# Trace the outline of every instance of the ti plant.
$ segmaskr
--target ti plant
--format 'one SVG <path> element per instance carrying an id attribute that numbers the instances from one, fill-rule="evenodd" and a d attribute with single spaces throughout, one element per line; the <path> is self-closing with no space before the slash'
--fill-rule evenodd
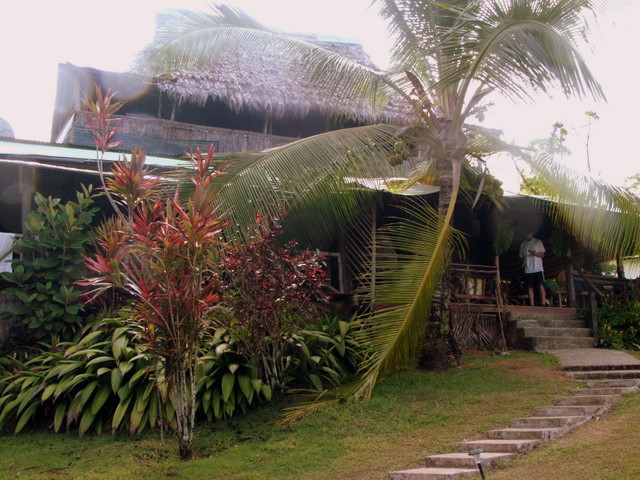
<path id="1" fill-rule="evenodd" d="M 133 153 L 131 161 L 123 160 L 113 169 L 113 177 L 106 182 L 110 193 L 123 208 L 120 220 L 122 228 L 115 231 L 106 227 L 97 242 L 97 255 L 87 259 L 87 264 L 94 276 L 83 281 L 83 285 L 90 287 L 93 298 L 113 288 L 123 291 L 133 299 L 134 317 L 141 326 L 151 353 L 162 362 L 169 387 L 169 394 L 174 405 L 180 456 L 183 460 L 191 458 L 196 405 L 196 369 L 202 336 L 218 303 L 219 277 L 217 271 L 218 251 L 221 245 L 219 238 L 224 224 L 214 205 L 211 181 L 221 173 L 212 171 L 213 151 L 212 147 L 207 154 L 198 153 L 192 157 L 193 169 L 187 177 L 193 185 L 190 196 L 184 203 L 180 201 L 178 192 L 170 196 L 166 194 L 160 179 L 152 177 L 144 167 L 144 153 Z"/>

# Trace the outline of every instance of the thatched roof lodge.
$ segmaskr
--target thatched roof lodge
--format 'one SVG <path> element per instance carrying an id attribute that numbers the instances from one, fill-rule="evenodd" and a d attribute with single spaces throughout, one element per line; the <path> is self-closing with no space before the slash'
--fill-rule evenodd
<path id="1" fill-rule="evenodd" d="M 314 88 L 295 65 L 280 56 L 268 55 L 257 52 L 245 52 L 226 59 L 216 69 L 175 72 L 159 80 L 148 80 L 136 74 L 108 72 L 66 64 L 59 64 L 58 86 L 52 130 L 52 141 L 77 145 L 91 145 L 91 137 L 81 114 L 84 100 L 91 97 L 96 83 L 105 91 L 110 88 L 118 100 L 127 100 L 120 113 L 122 128 L 120 133 L 121 147 L 125 150 L 138 146 L 153 154 L 180 154 L 187 150 L 214 142 L 219 152 L 234 152 L 264 149 L 288 143 L 296 139 L 340 128 L 378 122 L 402 123 L 407 120 L 408 106 L 390 102 L 380 111 L 345 96 L 337 105 L 329 105 L 324 94 L 318 88 Z M 376 68 L 359 44 L 335 41 L 323 42 L 314 37 L 303 38 L 372 68 Z"/>

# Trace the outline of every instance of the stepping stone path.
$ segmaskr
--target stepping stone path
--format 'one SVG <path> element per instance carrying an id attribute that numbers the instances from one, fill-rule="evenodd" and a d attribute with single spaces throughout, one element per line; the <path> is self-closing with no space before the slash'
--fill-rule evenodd
<path id="1" fill-rule="evenodd" d="M 480 478 L 480 474 L 473 457 L 468 452 L 481 449 L 480 459 L 485 472 L 501 463 L 509 461 L 535 448 L 544 442 L 551 441 L 601 415 L 609 409 L 625 394 L 638 390 L 640 383 L 640 360 L 623 352 L 591 348 L 574 348 L 549 352 L 558 357 L 563 368 L 569 377 L 586 381 L 586 387 L 577 389 L 569 396 L 554 399 L 553 405 L 536 409 L 530 417 L 514 419 L 510 427 L 487 432 L 486 439 L 461 442 L 458 452 L 427 457 L 425 467 L 388 473 L 388 480 L 449 480 L 463 478 Z"/>

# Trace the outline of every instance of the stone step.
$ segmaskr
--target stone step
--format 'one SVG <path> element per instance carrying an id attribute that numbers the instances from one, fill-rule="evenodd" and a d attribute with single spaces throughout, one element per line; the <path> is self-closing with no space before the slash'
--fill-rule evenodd
<path id="1" fill-rule="evenodd" d="M 467 453 L 451 453 L 447 454 L 435 455 L 427 457 L 426 462 L 427 467 L 452 468 L 477 468 L 475 459 Z M 480 454 L 480 459 L 484 469 L 492 468 L 502 463 L 515 459 L 517 455 L 514 453 L 504 453 L 484 452 Z"/>
<path id="2" fill-rule="evenodd" d="M 568 376 L 575 379 L 582 379 L 586 380 L 593 379 L 640 379 L 640 370 L 634 369 L 616 369 L 614 370 L 605 369 L 601 370 L 577 371 L 571 371 L 567 372 Z"/>
<path id="3" fill-rule="evenodd" d="M 585 322 L 582 320 L 571 318 L 542 318 L 540 319 L 527 319 L 517 320 L 517 324 L 518 328 L 534 327 L 557 328 L 585 328 Z"/>
<path id="4" fill-rule="evenodd" d="M 485 452 L 508 453 L 523 453 L 531 450 L 540 444 L 542 440 L 524 439 L 509 440 L 491 439 L 484 440 L 478 440 L 462 442 L 459 449 L 463 452 L 469 452 L 477 449 L 481 449 Z"/>
<path id="5" fill-rule="evenodd" d="M 522 320 L 578 320 L 578 313 L 575 309 L 569 308 L 546 308 L 541 310 L 533 311 L 520 312 L 511 308 L 510 317 L 512 322 L 518 322 Z"/>
<path id="6" fill-rule="evenodd" d="M 594 389 L 601 388 L 633 387 L 637 389 L 640 384 L 640 379 L 628 378 L 630 379 L 614 379 L 594 380 L 590 380 L 587 382 L 587 386 Z"/>
<path id="7" fill-rule="evenodd" d="M 580 348 L 592 348 L 595 341 L 593 337 L 563 337 L 541 336 L 539 337 L 531 337 L 531 346 L 535 351 L 542 352 L 547 352 L 552 350 Z"/>
<path id="8" fill-rule="evenodd" d="M 522 330 L 525 337 L 591 337 L 591 330 L 587 328 L 559 328 L 537 327 L 527 327 Z"/>
<path id="9" fill-rule="evenodd" d="M 577 389 L 572 392 L 573 394 L 578 396 L 591 395 L 623 395 L 637 390 L 638 389 L 637 385 L 632 387 L 618 387 L 596 388 L 587 388 Z"/>
<path id="10" fill-rule="evenodd" d="M 427 467 L 421 468 L 390 472 L 388 475 L 388 480 L 452 480 L 460 478 L 467 478 L 480 477 L 479 472 L 477 468 L 471 469 L 447 468 L 432 468 Z"/>
<path id="11" fill-rule="evenodd" d="M 522 439 L 548 441 L 552 440 L 563 434 L 568 429 L 557 427 L 551 428 L 508 428 L 496 430 L 491 430 L 487 432 L 487 437 L 490 439 L 502 439 L 507 440 Z"/>
<path id="12" fill-rule="evenodd" d="M 622 397 L 619 395 L 595 395 L 589 396 L 586 395 L 582 396 L 578 396 L 562 397 L 555 399 L 554 404 L 561 406 L 573 406 L 577 405 L 581 406 L 594 405 L 598 405 L 602 406 L 609 405 L 617 401 Z"/>
<path id="13" fill-rule="evenodd" d="M 534 415 L 538 417 L 551 416 L 549 417 L 564 416 L 589 416 L 597 414 L 602 410 L 602 406 L 598 405 L 577 405 L 573 406 L 559 406 L 543 407 L 535 409 Z"/>
<path id="14" fill-rule="evenodd" d="M 514 428 L 560 428 L 569 426 L 580 423 L 586 418 L 583 416 L 564 416 L 552 417 L 544 416 L 542 417 L 535 417 L 519 418 L 512 420 L 511 427 Z"/>

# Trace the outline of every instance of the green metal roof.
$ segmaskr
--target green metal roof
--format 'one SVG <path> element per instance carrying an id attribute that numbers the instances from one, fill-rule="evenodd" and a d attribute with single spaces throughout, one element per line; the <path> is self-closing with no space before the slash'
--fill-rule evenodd
<path id="1" fill-rule="evenodd" d="M 97 151 L 93 149 L 66 146 L 58 144 L 39 142 L 28 142 L 10 139 L 0 139 L 0 160 L 17 160 L 33 162 L 45 165 L 73 164 L 77 168 L 82 168 L 94 171 L 97 159 Z M 183 158 L 165 156 L 147 155 L 146 163 L 151 166 L 166 168 L 186 167 L 190 164 Z M 102 160 L 110 162 L 119 160 L 127 153 L 113 152 L 105 152 Z"/>

